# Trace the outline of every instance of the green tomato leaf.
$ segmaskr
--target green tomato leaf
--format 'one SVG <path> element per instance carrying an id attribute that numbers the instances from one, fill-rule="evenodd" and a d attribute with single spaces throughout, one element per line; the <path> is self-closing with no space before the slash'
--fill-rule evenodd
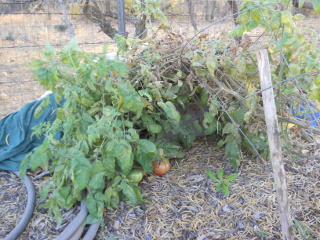
<path id="1" fill-rule="evenodd" d="M 124 139 L 120 139 L 120 141 L 118 141 L 118 145 L 116 145 L 113 151 L 114 156 L 116 157 L 116 161 L 124 174 L 128 174 L 130 171 L 133 165 L 133 161 L 134 157 L 132 152 L 132 148 L 130 144 L 125 140 Z"/>
<path id="2" fill-rule="evenodd" d="M 249 32 L 254 29 L 258 27 L 258 24 L 256 22 L 248 20 L 250 21 L 246 22 L 244 26 L 245 30 Z"/>
<path id="3" fill-rule="evenodd" d="M 239 15 L 237 18 L 236 22 L 240 25 L 241 25 L 247 22 L 250 18 L 250 11 L 246 11 L 240 14 Z"/>
<path id="4" fill-rule="evenodd" d="M 161 125 L 157 124 L 151 124 L 147 126 L 148 130 L 152 135 L 162 132 L 163 129 Z"/>
<path id="5" fill-rule="evenodd" d="M 168 101 L 165 103 L 161 101 L 162 102 L 157 102 L 158 106 L 161 107 L 164 111 L 169 120 L 175 124 L 175 125 L 179 125 L 180 121 L 180 114 L 176 109 L 172 102 Z"/>
<path id="6" fill-rule="evenodd" d="M 86 107 L 91 107 L 95 102 L 95 101 L 92 95 L 91 95 L 87 92 L 83 90 L 81 94 L 81 101 L 80 103 Z"/>
<path id="7" fill-rule="evenodd" d="M 139 139 L 137 142 L 137 147 L 135 151 L 135 156 L 137 161 L 142 165 L 145 172 L 153 172 L 152 163 L 156 158 L 158 153 L 157 150 L 156 145 L 152 142 L 146 139 Z"/>
<path id="8" fill-rule="evenodd" d="M 43 201 L 46 199 L 49 193 L 49 192 L 53 186 L 51 186 L 53 185 L 49 183 L 51 182 L 46 182 L 46 185 L 45 183 L 44 187 L 41 188 L 40 193 L 40 200 Z"/>
<path id="9" fill-rule="evenodd" d="M 142 100 L 142 97 L 135 91 L 131 85 L 127 84 L 122 84 L 117 88 L 119 101 L 118 103 L 118 107 L 119 111 L 124 112 L 128 112 L 130 111 L 135 113 L 139 116 L 140 116 L 143 108 L 144 108 L 144 104 Z"/>
<path id="10" fill-rule="evenodd" d="M 230 159 L 230 162 L 231 164 L 234 168 L 234 170 L 237 170 L 239 161 L 240 161 L 242 154 L 242 152 L 238 143 L 237 144 L 234 140 L 226 143 L 225 149 L 226 157 Z"/>
<path id="11" fill-rule="evenodd" d="M 133 188 L 128 184 L 124 181 L 122 181 L 121 184 L 121 188 L 123 193 L 129 200 L 134 206 L 136 206 L 138 201 L 136 194 Z"/>
<path id="12" fill-rule="evenodd" d="M 30 162 L 32 154 L 33 153 L 28 153 L 30 154 L 27 154 L 25 158 L 22 161 L 20 165 L 20 176 L 23 180 L 24 178 L 24 177 L 28 168 L 30 167 Z"/>
<path id="13" fill-rule="evenodd" d="M 217 144 L 217 148 L 220 148 L 224 146 L 226 142 L 224 141 L 226 140 L 219 140 L 219 142 Z"/>
<path id="14" fill-rule="evenodd" d="M 78 50 L 78 43 L 77 38 L 73 38 L 66 44 L 68 45 L 65 45 L 62 51 L 62 52 L 66 52 Z M 52 49 L 52 48 L 53 47 L 49 48 Z"/>
<path id="15" fill-rule="evenodd" d="M 102 221 L 98 219 L 93 217 L 93 216 L 89 214 L 84 221 L 83 224 L 85 225 L 89 224 L 88 225 L 94 224 Z"/>
<path id="16" fill-rule="evenodd" d="M 141 193 L 141 189 L 134 183 L 130 183 L 132 184 L 130 185 L 134 191 L 136 195 L 138 202 L 145 203 L 145 201 L 144 201 Z"/>
<path id="17" fill-rule="evenodd" d="M 295 16 L 293 17 L 295 21 L 297 21 L 305 19 L 305 16 L 302 14 L 295 14 L 297 15 L 293 15 Z"/>
<path id="18" fill-rule="evenodd" d="M 224 126 L 224 127 L 222 131 L 223 136 L 224 134 L 228 134 L 235 135 L 237 132 L 238 131 L 236 127 L 233 123 L 229 122 Z"/>
<path id="19" fill-rule="evenodd" d="M 258 24 L 261 18 L 260 10 L 258 9 L 254 9 L 250 11 L 250 13 L 251 17 L 256 24 Z"/>
<path id="20" fill-rule="evenodd" d="M 314 83 L 318 88 L 320 85 L 320 75 L 317 75 L 314 79 Z"/>
<path id="21" fill-rule="evenodd" d="M 272 18 L 269 24 L 272 31 L 277 30 L 280 28 L 281 24 L 280 18 Z"/>
<path id="22" fill-rule="evenodd" d="M 281 12 L 281 22 L 285 24 L 290 24 L 291 26 L 292 22 L 292 13 L 288 10 Z"/>
<path id="23" fill-rule="evenodd" d="M 217 59 L 213 56 L 209 56 L 206 60 L 206 66 L 209 72 L 212 77 L 215 77 L 215 71 L 218 67 L 218 63 Z"/>
<path id="24" fill-rule="evenodd" d="M 47 152 L 49 147 L 49 143 L 48 141 L 44 141 L 43 144 L 35 148 L 33 153 L 31 157 L 31 170 L 34 171 L 39 167 L 40 167 L 44 170 L 47 170 L 49 162 L 49 156 Z"/>
<path id="25" fill-rule="evenodd" d="M 245 30 L 246 30 L 244 26 L 242 25 L 238 25 L 231 31 L 230 35 L 231 33 L 231 36 L 235 37 L 236 36 L 242 36 Z"/>
<path id="26" fill-rule="evenodd" d="M 97 200 L 91 195 L 93 194 L 88 194 L 88 195 L 85 201 L 86 203 L 87 208 L 90 214 L 93 218 L 98 218 L 98 205 Z"/>
<path id="27" fill-rule="evenodd" d="M 176 151 L 171 153 L 170 153 L 166 156 L 169 158 L 179 158 L 177 159 L 182 158 L 186 157 L 186 153 L 181 151 Z"/>
<path id="28" fill-rule="evenodd" d="M 314 0 L 312 1 L 313 7 L 316 13 L 320 13 L 320 0 Z"/>
<path id="29" fill-rule="evenodd" d="M 50 204 L 50 208 L 55 217 L 56 221 L 57 221 L 57 225 L 60 226 L 62 222 L 62 215 L 57 204 L 56 205 L 54 201 L 51 201 L 52 204 Z"/>
<path id="30" fill-rule="evenodd" d="M 88 186 L 91 189 L 97 190 L 101 190 L 102 191 L 105 187 L 105 172 L 101 171 L 99 171 L 95 174 L 90 176 L 90 178 Z"/>
<path id="31" fill-rule="evenodd" d="M 204 133 L 205 135 L 209 135 L 213 134 L 216 130 L 217 129 L 217 125 L 213 125 L 209 126 L 209 127 L 205 129 Z"/>
<path id="32" fill-rule="evenodd" d="M 165 15 L 162 10 L 158 8 L 154 8 L 153 11 L 153 16 L 157 19 L 161 20 L 165 27 L 168 26 L 169 26 L 167 17 Z"/>
<path id="33" fill-rule="evenodd" d="M 112 194 L 110 205 L 112 207 L 110 208 L 117 209 L 119 202 L 120 202 L 119 193 L 115 191 L 113 191 Z"/>
<path id="34" fill-rule="evenodd" d="M 94 198 L 98 201 L 107 201 L 108 197 L 104 194 L 101 192 L 97 192 L 94 196 Z"/>
<path id="35" fill-rule="evenodd" d="M 236 68 L 241 74 L 245 74 L 246 72 L 246 62 L 245 58 L 241 57 L 239 57 L 236 64 Z"/>
<path id="36" fill-rule="evenodd" d="M 305 1 L 306 0 L 299 0 L 298 7 L 301 8 L 302 8 Z"/>
<path id="37" fill-rule="evenodd" d="M 75 187 L 79 188 L 81 190 L 85 189 L 87 187 L 91 177 L 91 169 L 83 165 L 79 165 L 75 168 L 74 175 L 74 183 Z"/>
<path id="38" fill-rule="evenodd" d="M 268 145 L 267 144 L 263 139 L 258 136 L 254 135 L 250 135 L 248 134 L 247 136 L 249 140 L 258 151 L 266 149 Z M 244 146 L 253 153 L 255 154 L 255 152 L 251 145 L 249 144 L 247 140 L 244 141 Z"/>
<path id="39" fill-rule="evenodd" d="M 142 152 L 146 154 L 155 154 L 157 151 L 156 147 L 154 143 L 146 139 L 139 139 L 137 142 L 138 146 L 141 151 Z"/>

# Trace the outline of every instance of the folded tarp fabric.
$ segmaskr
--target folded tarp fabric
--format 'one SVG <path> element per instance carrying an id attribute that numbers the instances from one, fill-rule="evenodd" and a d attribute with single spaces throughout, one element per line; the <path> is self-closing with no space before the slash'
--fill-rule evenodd
<path id="1" fill-rule="evenodd" d="M 32 128 L 37 125 L 47 121 L 53 122 L 56 117 L 55 111 L 59 106 L 55 100 L 55 94 L 51 94 L 49 97 L 52 103 L 44 110 L 39 118 L 35 118 L 35 112 L 36 108 L 40 105 L 43 99 L 39 100 L 26 104 L 18 111 L 11 114 L 0 120 L 0 169 L 5 170 L 14 171 L 18 171 L 20 170 L 19 166 L 21 162 L 29 152 L 30 152 L 36 147 L 42 144 L 44 136 L 39 138 L 34 135 L 32 136 L 33 131 Z M 61 138 L 61 134 L 57 134 L 56 139 Z"/>

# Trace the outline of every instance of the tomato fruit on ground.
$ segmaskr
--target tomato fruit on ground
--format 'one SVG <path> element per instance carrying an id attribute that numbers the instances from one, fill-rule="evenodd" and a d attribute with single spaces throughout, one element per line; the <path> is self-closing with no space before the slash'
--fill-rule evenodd
<path id="1" fill-rule="evenodd" d="M 170 163 L 168 159 L 163 159 L 159 161 L 154 161 L 153 164 L 153 172 L 157 175 L 162 175 L 169 171 L 171 167 Z"/>
<path id="2" fill-rule="evenodd" d="M 133 181 L 137 183 L 139 183 L 142 179 L 144 175 L 144 172 L 140 169 L 132 169 L 128 175 L 127 176 L 128 179 Z"/>

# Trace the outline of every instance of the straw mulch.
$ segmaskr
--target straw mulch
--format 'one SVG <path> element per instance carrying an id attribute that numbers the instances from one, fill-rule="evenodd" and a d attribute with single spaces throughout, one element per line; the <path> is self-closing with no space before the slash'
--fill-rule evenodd
<path id="1" fill-rule="evenodd" d="M 277 206 L 276 194 L 272 177 L 260 161 L 254 158 L 244 158 L 241 163 L 239 177 L 230 183 L 230 197 L 225 197 L 222 193 L 215 190 L 215 183 L 205 175 L 208 169 L 215 173 L 222 167 L 228 176 L 232 172 L 232 168 L 222 151 L 214 147 L 214 143 L 207 139 L 203 139 L 195 143 L 187 153 L 187 157 L 181 160 L 171 160 L 173 170 L 162 176 L 150 174 L 140 183 L 146 203 L 134 207 L 122 202 L 116 211 L 105 211 L 105 225 L 101 226 L 95 239 L 99 240 L 106 239 L 167 239 L 251 239 L 281 239 L 281 231 Z M 320 239 L 320 160 L 309 160 L 303 162 L 287 165 L 286 170 L 288 191 L 291 208 L 296 220 L 294 227 L 295 239 Z M 19 179 L 12 174 L 5 172 L 0 172 L 1 194 L 0 199 L 2 211 L 0 213 L 0 238 L 5 236 L 18 220 L 24 210 L 26 192 Z M 45 210 L 36 209 L 33 218 L 21 239 L 55 239 L 63 229 L 72 219 L 78 211 L 78 206 L 64 213 L 64 221 L 61 227 L 57 227 L 54 221 Z M 36 179 L 32 177 L 38 191 L 46 179 Z"/>

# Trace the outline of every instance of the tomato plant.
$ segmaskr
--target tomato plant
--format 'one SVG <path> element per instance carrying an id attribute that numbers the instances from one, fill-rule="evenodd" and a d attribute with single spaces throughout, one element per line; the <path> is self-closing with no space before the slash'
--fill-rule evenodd
<path id="1" fill-rule="evenodd" d="M 132 169 L 128 175 L 127 176 L 128 179 L 133 181 L 137 183 L 139 183 L 142 179 L 144 175 L 144 173 L 142 169 L 134 169 L 136 168 Z"/>
<path id="2" fill-rule="evenodd" d="M 256 51 L 260 48 L 267 48 L 270 54 L 273 83 L 287 80 L 294 75 L 300 80 L 303 91 L 287 91 L 296 87 L 292 81 L 286 81 L 278 86 L 277 106 L 288 109 L 288 104 L 299 106 L 302 95 L 311 99 L 312 95 L 320 101 L 320 68 L 317 35 L 312 30 L 304 31 L 295 25 L 300 16 L 292 16 L 289 11 L 276 11 L 273 4 L 263 4 L 270 1 L 242 1 L 242 10 L 237 19 L 238 24 L 232 32 L 214 36 L 209 40 L 196 35 L 188 42 L 188 46 L 183 46 L 183 36 L 162 25 L 151 38 L 143 41 L 148 43 L 147 48 L 140 39 L 117 37 L 118 54 L 126 57 L 126 61 L 106 59 L 107 47 L 100 53 L 91 54 L 80 50 L 76 39 L 72 39 L 63 49 L 56 51 L 48 42 L 42 54 L 42 58 L 33 61 L 30 67 L 38 81 L 47 89 L 54 93 L 54 99 L 61 106 L 53 113 L 57 116 L 54 122 L 44 123 L 34 127 L 32 134 L 44 138 L 44 142 L 25 158 L 21 165 L 22 177 L 28 168 L 34 170 L 40 167 L 53 173 L 52 181 L 41 191 L 41 200 L 48 199 L 43 206 L 48 207 L 50 212 L 54 214 L 59 224 L 63 220 L 59 208 L 70 209 L 73 205 L 83 199 L 83 191 L 87 192 L 86 203 L 91 219 L 103 220 L 104 208 L 116 208 L 122 198 L 129 199 L 132 205 L 142 201 L 141 191 L 136 181 L 126 178 L 134 166 L 141 166 L 144 172 L 152 172 L 156 167 L 156 174 L 164 174 L 170 167 L 169 160 L 156 161 L 156 159 L 182 157 L 181 147 L 189 148 L 195 139 L 194 128 L 205 135 L 215 134 L 218 139 L 217 147 L 224 147 L 226 155 L 236 170 L 244 150 L 253 151 L 252 146 L 246 142 L 238 127 L 254 142 L 254 149 L 263 154 L 267 154 L 266 139 L 258 136 L 265 135 L 264 124 L 264 115 L 261 109 L 261 96 L 255 93 L 260 90 L 259 75 L 257 68 Z M 245 38 L 245 34 L 258 27 L 264 29 L 268 36 L 260 45 L 250 46 L 250 39 Z M 195 121 L 187 111 L 194 105 L 202 111 L 202 115 Z M 38 116 L 50 103 L 51 99 L 45 98 L 35 114 Z M 57 133 L 63 132 L 63 138 L 56 139 Z M 309 35 L 315 40 L 310 42 L 304 37 Z M 234 37 L 242 37 L 242 43 L 237 42 Z M 227 108 L 228 113 L 236 124 L 225 114 Z M 159 154 L 158 149 L 163 149 L 164 154 Z"/>
<path id="3" fill-rule="evenodd" d="M 157 175 L 162 175 L 169 171 L 171 168 L 171 166 L 169 160 L 166 158 L 163 159 L 158 161 L 154 161 L 153 164 L 153 172 Z"/>

